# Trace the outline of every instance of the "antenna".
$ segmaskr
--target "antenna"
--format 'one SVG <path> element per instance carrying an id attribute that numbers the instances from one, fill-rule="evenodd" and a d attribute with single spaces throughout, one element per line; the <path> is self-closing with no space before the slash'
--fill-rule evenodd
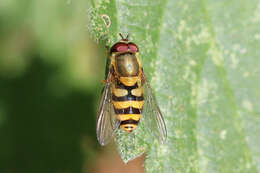
<path id="1" fill-rule="evenodd" d="M 120 32 L 119 35 L 123 41 L 128 41 L 129 35 L 128 33 L 127 36 L 124 38 L 122 34 Z"/>

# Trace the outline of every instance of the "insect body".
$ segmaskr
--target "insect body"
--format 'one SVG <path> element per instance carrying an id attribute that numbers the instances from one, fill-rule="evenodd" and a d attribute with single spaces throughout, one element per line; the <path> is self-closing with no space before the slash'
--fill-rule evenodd
<path id="1" fill-rule="evenodd" d="M 137 126 L 141 119 L 154 133 L 157 136 L 163 141 L 165 141 L 167 134 L 165 124 L 162 115 L 154 97 L 149 83 L 144 73 L 141 61 L 139 57 L 139 49 L 137 45 L 128 40 L 128 36 L 124 39 L 121 34 L 119 35 L 123 38 L 120 41 L 113 45 L 110 51 L 110 60 L 109 71 L 105 82 L 106 84 L 102 95 L 102 99 L 99 110 L 99 115 L 97 123 L 97 138 L 101 145 L 107 144 L 119 128 L 129 133 L 133 131 Z"/>

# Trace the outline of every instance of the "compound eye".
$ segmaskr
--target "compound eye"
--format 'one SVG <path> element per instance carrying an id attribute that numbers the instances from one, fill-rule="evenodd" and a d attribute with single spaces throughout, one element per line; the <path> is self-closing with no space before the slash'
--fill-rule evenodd
<path id="1" fill-rule="evenodd" d="M 116 44 L 112 46 L 111 51 L 112 52 L 124 52 L 128 51 L 128 47 L 127 44 L 123 43 L 116 43 Z"/>
<path id="2" fill-rule="evenodd" d="M 139 52 L 139 49 L 137 45 L 133 43 L 129 43 L 128 46 L 131 52 Z"/>

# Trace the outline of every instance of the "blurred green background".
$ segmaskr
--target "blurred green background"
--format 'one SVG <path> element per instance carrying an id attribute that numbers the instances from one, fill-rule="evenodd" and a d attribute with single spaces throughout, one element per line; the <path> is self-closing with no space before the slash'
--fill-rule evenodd
<path id="1" fill-rule="evenodd" d="M 97 142 L 95 132 L 96 112 L 102 87 L 100 80 L 104 78 L 105 56 L 104 47 L 98 47 L 90 38 L 87 31 L 88 21 L 87 15 L 89 5 L 87 0 L 72 1 L 68 0 L 47 0 L 43 1 L 37 0 L 5 0 L 0 2 L 0 141 L 0 173 L 40 173 L 53 172 L 57 173 L 82 172 L 83 169 L 88 170 L 88 165 L 92 164 L 95 159 L 97 149 L 100 148 Z"/>

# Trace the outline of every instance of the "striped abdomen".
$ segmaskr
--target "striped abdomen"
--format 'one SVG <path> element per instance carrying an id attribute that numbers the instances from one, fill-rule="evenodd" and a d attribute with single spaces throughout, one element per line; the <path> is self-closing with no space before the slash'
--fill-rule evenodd
<path id="1" fill-rule="evenodd" d="M 141 117 L 141 114 L 143 106 L 144 100 L 142 88 L 138 87 L 137 83 L 136 83 L 132 86 L 127 86 L 122 83 L 118 84 L 115 84 L 113 88 L 112 87 L 112 92 L 113 96 L 112 97 L 112 101 L 114 108 L 115 113 L 117 118 L 120 122 L 120 128 L 121 128 L 127 132 L 129 132 L 133 131 L 136 127 Z M 126 77 L 130 80 L 135 77 Z"/>

